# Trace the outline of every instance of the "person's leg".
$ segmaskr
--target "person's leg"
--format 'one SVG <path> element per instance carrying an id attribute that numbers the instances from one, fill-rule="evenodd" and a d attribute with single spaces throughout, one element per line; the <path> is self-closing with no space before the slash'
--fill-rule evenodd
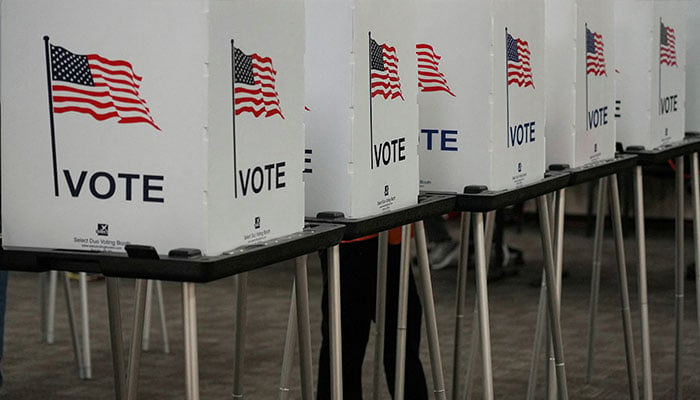
<path id="1" fill-rule="evenodd" d="M 428 394 L 425 376 L 419 356 L 420 347 L 422 308 L 412 273 L 409 276 L 408 306 L 406 342 L 405 388 L 404 392 L 406 400 L 428 400 Z M 400 259 L 400 245 L 390 245 L 389 250 L 387 287 L 387 303 L 385 337 L 384 365 L 386 378 L 390 393 L 394 395 L 394 385 L 396 350 L 396 340 Z"/>
<path id="2" fill-rule="evenodd" d="M 426 232 L 426 239 L 428 240 L 429 254 L 429 263 L 432 269 L 441 269 L 450 266 L 456 266 L 459 255 L 459 243 L 451 237 L 447 229 L 446 222 L 440 215 L 428 217 L 423 221 Z"/>
<path id="3" fill-rule="evenodd" d="M 424 225 L 426 233 L 426 238 L 428 242 L 436 243 L 445 242 L 452 240 L 446 227 L 446 223 L 442 216 L 437 215 L 435 216 L 430 216 L 424 220 Z"/>
<path id="4" fill-rule="evenodd" d="M 343 397 L 349 399 L 362 399 L 362 365 L 369 336 L 370 326 L 374 313 L 374 305 L 376 278 L 377 239 L 343 244 L 340 249 L 341 317 L 343 385 Z M 324 286 L 322 298 L 322 342 L 319 362 L 318 393 L 318 400 L 325 400 L 330 398 L 330 370 L 327 291 L 327 265 L 326 252 L 320 252 L 321 256 Z"/>

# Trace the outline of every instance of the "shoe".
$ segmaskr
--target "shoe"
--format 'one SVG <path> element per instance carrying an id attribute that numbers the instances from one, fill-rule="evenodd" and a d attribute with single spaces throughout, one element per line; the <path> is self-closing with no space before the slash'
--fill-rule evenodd
<path id="1" fill-rule="evenodd" d="M 432 270 L 437 270 L 445 268 L 449 266 L 458 266 L 460 247 L 458 242 L 452 241 L 436 243 L 429 254 L 429 263 Z"/>

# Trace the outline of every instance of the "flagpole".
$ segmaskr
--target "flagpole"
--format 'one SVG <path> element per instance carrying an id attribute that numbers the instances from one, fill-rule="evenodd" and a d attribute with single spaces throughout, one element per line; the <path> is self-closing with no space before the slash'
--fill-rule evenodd
<path id="1" fill-rule="evenodd" d="M 589 121 L 590 121 L 588 113 L 589 112 L 588 87 L 588 72 L 587 68 L 588 52 L 588 41 L 589 37 L 588 32 L 587 23 L 585 23 L 586 46 L 586 56 L 584 60 L 585 81 L 586 91 L 586 130 L 589 130 Z M 593 38 L 595 47 L 595 35 Z M 597 49 L 596 51 L 596 57 L 597 55 Z"/>
<path id="2" fill-rule="evenodd" d="M 51 142 L 52 152 L 53 169 L 54 191 L 56 197 L 59 197 L 58 179 L 57 162 L 56 147 L 53 103 L 52 86 L 51 63 L 49 44 L 49 36 L 44 36 L 45 47 L 46 67 L 47 78 L 48 96 L 50 115 Z"/>
<path id="3" fill-rule="evenodd" d="M 370 154 L 371 170 L 374 167 L 373 162 L 373 156 L 372 152 L 373 148 L 373 128 L 372 95 L 372 80 L 371 76 L 372 64 L 372 51 L 371 40 L 371 30 L 368 35 L 369 62 L 369 69 L 368 67 L 369 75 L 369 108 L 370 130 Z"/>
<path id="4" fill-rule="evenodd" d="M 505 41 L 506 47 L 505 55 L 506 53 L 505 62 L 506 60 L 505 66 L 506 71 L 505 75 L 506 87 L 506 100 L 507 122 L 506 131 L 507 147 L 510 147 L 508 141 L 509 119 L 509 94 L 508 71 L 508 38 L 507 27 L 505 27 Z"/>
<path id="5" fill-rule="evenodd" d="M 235 40 L 231 39 L 231 55 L 232 77 L 232 108 L 233 144 L 233 161 L 234 189 L 234 198 L 237 198 L 237 173 L 236 150 L 236 131 L 235 116 L 236 112 L 235 99 L 235 74 L 236 70 L 235 55 L 235 50 L 234 41 Z"/>

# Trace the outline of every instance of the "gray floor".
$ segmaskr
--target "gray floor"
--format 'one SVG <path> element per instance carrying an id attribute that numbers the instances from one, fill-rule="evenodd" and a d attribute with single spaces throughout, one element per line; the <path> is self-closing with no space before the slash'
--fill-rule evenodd
<path id="1" fill-rule="evenodd" d="M 104 281 L 91 282 L 89 286 L 93 379 L 82 381 L 76 375 L 62 292 L 59 285 L 55 344 L 41 342 L 37 276 L 29 273 L 10 273 L 3 368 L 6 383 L 0 392 L 1 399 L 110 399 L 113 387 Z M 569 274 L 563 284 L 562 324 L 570 397 L 574 399 L 619 399 L 628 397 L 613 242 L 609 236 L 605 243 L 605 262 L 603 267 L 595 375 L 591 384 L 585 384 L 586 346 L 592 243 L 580 221 L 567 221 L 564 265 Z M 526 265 L 517 275 L 489 284 L 495 393 L 497 398 L 523 399 L 526 388 L 539 290 L 529 284 L 539 276 L 542 257 L 536 223 L 526 222 L 520 228 L 507 230 L 508 243 L 524 250 Z M 281 357 L 289 302 L 293 265 L 290 261 L 250 273 L 248 332 L 244 388 L 249 399 L 276 399 Z M 649 290 L 655 398 L 665 399 L 673 397 L 673 323 L 674 319 L 673 228 L 663 224 L 648 225 Z M 197 286 L 201 395 L 203 399 L 230 398 L 233 337 L 233 279 Z M 185 398 L 180 284 L 165 282 L 164 287 L 172 352 L 163 355 L 156 313 L 154 319 L 151 350 L 143 355 L 139 393 L 143 399 L 166 399 Z M 454 300 L 456 269 L 450 268 L 432 273 L 438 313 L 442 352 L 448 388 L 451 384 Z M 685 399 L 700 397 L 700 367 L 698 362 L 695 282 L 686 281 L 684 384 Z M 310 257 L 311 314 L 315 364 L 318 352 L 320 323 L 320 272 L 316 255 Z M 636 298 L 636 249 L 632 229 L 627 229 L 626 244 L 638 364 L 640 372 L 639 316 Z M 124 323 L 129 335 L 134 281 L 122 280 L 121 287 Z M 686 261 L 692 260 L 691 229 L 687 226 Z M 365 393 L 370 394 L 371 357 L 367 357 Z M 296 367 L 291 398 L 301 398 Z M 481 397 L 480 373 L 472 388 L 475 398 Z M 430 372 L 424 334 L 424 363 L 430 383 Z M 467 308 L 472 312 L 474 291 L 472 282 Z M 464 334 L 471 335 L 471 320 L 469 316 Z M 543 398 L 541 372 L 538 398 Z"/>

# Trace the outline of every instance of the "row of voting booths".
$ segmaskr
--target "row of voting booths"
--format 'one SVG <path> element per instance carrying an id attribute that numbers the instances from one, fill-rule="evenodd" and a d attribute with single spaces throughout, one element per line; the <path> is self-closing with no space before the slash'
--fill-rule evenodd
<path id="1" fill-rule="evenodd" d="M 541 179 L 548 164 L 568 164 L 571 168 L 614 157 L 616 142 L 650 149 L 683 139 L 685 128 L 685 48 L 686 4 L 680 1 L 616 1 L 614 7 L 605 2 L 503 1 L 462 3 L 450 1 L 384 2 L 307 2 L 300 2 L 213 2 L 204 6 L 181 1 L 168 6 L 177 17 L 157 21 L 168 36 L 146 30 L 161 4 L 136 5 L 91 2 L 89 6 L 101 18 L 82 18 L 69 6 L 53 6 L 38 2 L 5 1 L 3 5 L 2 88 L 3 100 L 3 246 L 120 251 L 125 243 L 151 243 L 160 253 L 176 247 L 193 247 L 209 255 L 301 230 L 304 217 L 331 210 L 355 219 L 414 204 L 419 190 L 461 192 L 465 185 L 484 185 L 493 190 L 511 189 Z M 37 51 L 27 51 L 27 38 L 36 38 Z M 34 12 L 41 5 L 56 12 Z M 271 22 L 261 27 L 258 18 Z"/>
<path id="2" fill-rule="evenodd" d="M 683 140 L 686 130 L 700 130 L 700 113 L 693 112 L 700 97 L 699 49 L 688 32 L 697 28 L 686 19 L 698 17 L 698 5 L 684 1 L 596 0 L 490 0 L 468 1 L 426 0 L 274 0 L 187 1 L 3 0 L 0 9 L 0 98 L 2 106 L 2 244 L 5 249 L 42 248 L 121 253 L 127 244 L 152 245 L 160 255 L 178 248 L 196 249 L 211 257 L 303 230 L 305 218 L 327 211 L 341 212 L 346 218 L 363 218 L 417 205 L 419 191 L 462 193 L 465 186 L 482 185 L 493 191 L 513 190 L 541 180 L 550 164 L 582 167 L 615 158 L 616 143 L 652 149 Z"/>

